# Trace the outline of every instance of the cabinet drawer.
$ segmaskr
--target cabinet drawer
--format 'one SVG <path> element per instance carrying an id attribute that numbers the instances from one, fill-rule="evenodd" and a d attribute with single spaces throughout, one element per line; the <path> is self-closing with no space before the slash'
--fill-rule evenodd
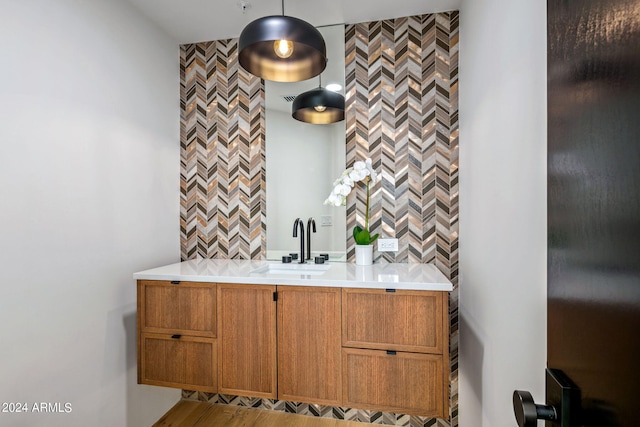
<path id="1" fill-rule="evenodd" d="M 425 291 L 402 291 L 388 292 L 384 290 L 364 289 L 343 289 L 342 305 L 342 345 L 347 347 L 443 354 L 443 309 L 446 293 Z"/>
<path id="2" fill-rule="evenodd" d="M 141 384 L 157 385 L 202 391 L 217 392 L 217 358 L 216 339 L 183 336 L 173 339 L 171 335 L 153 334 L 142 334 L 140 339 L 138 379 Z"/>
<path id="3" fill-rule="evenodd" d="M 344 406 L 415 415 L 445 418 L 443 370 L 442 356 L 423 354 L 398 352 L 392 356 L 385 351 L 343 348 L 343 367 L 344 371 L 343 388 Z"/>
<path id="4" fill-rule="evenodd" d="M 139 320 L 143 332 L 182 334 L 193 336 L 199 336 L 212 338 L 216 336 L 216 285 L 209 283 L 181 282 L 174 284 L 168 281 L 138 281 L 138 304 Z"/>

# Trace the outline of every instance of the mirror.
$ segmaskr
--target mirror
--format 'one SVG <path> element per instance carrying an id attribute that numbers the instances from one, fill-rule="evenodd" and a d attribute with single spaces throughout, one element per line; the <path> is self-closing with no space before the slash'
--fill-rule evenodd
<path id="1" fill-rule="evenodd" d="M 303 219 L 305 230 L 305 251 L 308 218 L 314 218 L 316 225 L 316 233 L 311 233 L 311 257 L 328 252 L 330 261 L 346 260 L 346 207 L 323 206 L 323 202 L 333 189 L 333 183 L 346 168 L 345 121 L 324 125 L 304 123 L 292 118 L 291 113 L 293 99 L 296 95 L 318 87 L 320 78 L 315 78 L 295 83 L 281 83 L 265 80 L 266 214 L 266 237 L 267 259 L 280 260 L 283 255 L 300 252 L 300 240 L 292 237 L 295 218 Z M 344 95 L 345 75 L 344 24 L 318 28 L 326 41 L 328 62 L 321 76 L 323 88 L 332 83 L 338 83 L 343 87 L 339 92 Z"/>

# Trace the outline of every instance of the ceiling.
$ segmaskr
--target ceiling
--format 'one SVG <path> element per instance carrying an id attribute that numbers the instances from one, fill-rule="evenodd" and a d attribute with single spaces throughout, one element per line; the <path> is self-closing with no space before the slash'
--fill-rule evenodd
<path id="1" fill-rule="evenodd" d="M 264 16 L 282 14 L 282 2 L 278 0 L 127 0 L 159 26 L 176 41 L 181 44 L 238 37 L 245 25 L 254 20 Z M 321 26 L 342 23 L 354 23 L 453 10 L 459 9 L 461 0 L 289 0 L 284 2 L 284 14 L 305 20 L 315 26 Z M 242 5 L 246 5 L 246 11 L 242 12 Z"/>
<path id="2" fill-rule="evenodd" d="M 278 15 L 282 13 L 282 0 L 127 0 L 159 26 L 169 35 L 180 44 L 217 40 L 238 37 L 243 27 L 255 19 L 270 15 Z M 322 74 L 323 86 L 334 81 L 344 85 L 344 54 L 343 31 L 338 31 L 339 38 L 335 40 L 335 36 L 330 34 L 336 27 L 326 27 L 337 24 L 364 22 L 459 9 L 461 0 L 284 0 L 284 15 L 294 16 L 319 27 L 326 41 L 329 60 L 327 68 Z M 319 81 L 315 78 L 303 82 L 289 83 L 266 82 L 265 91 L 270 94 L 265 99 L 265 108 L 291 113 L 290 97 L 318 87 Z M 331 56 L 338 52 L 338 57 Z M 344 94 L 344 89 L 339 92 Z"/>

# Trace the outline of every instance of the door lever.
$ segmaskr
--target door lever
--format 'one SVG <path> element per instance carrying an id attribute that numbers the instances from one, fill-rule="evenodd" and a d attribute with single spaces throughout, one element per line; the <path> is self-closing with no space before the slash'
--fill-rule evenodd
<path id="1" fill-rule="evenodd" d="M 537 419 L 553 421 L 557 420 L 557 412 L 553 406 L 536 404 L 531 394 L 526 391 L 515 390 L 513 394 L 513 407 L 517 423 L 519 427 L 537 427 Z"/>
<path id="2" fill-rule="evenodd" d="M 580 427 L 580 404 L 581 396 L 580 389 L 560 370 L 546 368 L 546 405 L 536 404 L 531 394 L 527 391 L 514 390 L 513 395 L 513 407 L 518 427 L 537 427 L 537 419 L 549 421 L 546 425 L 561 427 Z"/>

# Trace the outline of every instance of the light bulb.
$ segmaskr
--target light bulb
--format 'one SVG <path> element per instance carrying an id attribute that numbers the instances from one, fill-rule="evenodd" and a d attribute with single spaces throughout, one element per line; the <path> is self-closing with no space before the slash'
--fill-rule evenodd
<path id="1" fill-rule="evenodd" d="M 288 58 L 292 55 L 293 51 L 293 42 L 286 40 L 276 40 L 274 43 L 274 50 L 277 56 L 284 59 Z"/>
<path id="2" fill-rule="evenodd" d="M 314 106 L 314 109 L 318 112 L 324 112 L 326 110 L 326 106 L 322 105 L 317 105 L 319 106 Z"/>

